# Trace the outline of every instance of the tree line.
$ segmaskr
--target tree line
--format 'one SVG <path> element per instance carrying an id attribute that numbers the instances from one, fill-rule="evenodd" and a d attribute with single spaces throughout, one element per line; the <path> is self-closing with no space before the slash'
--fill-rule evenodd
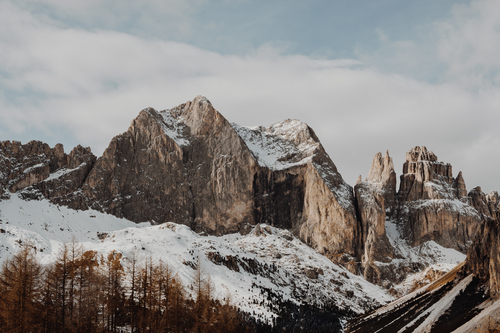
<path id="1" fill-rule="evenodd" d="M 4 261 L 0 273 L 0 331 L 17 333 L 34 332 L 67 332 L 71 333 L 90 332 L 247 332 L 256 330 L 247 316 L 231 305 L 229 296 L 223 301 L 214 299 L 214 287 L 208 275 L 204 273 L 200 263 L 194 272 L 193 283 L 186 287 L 170 265 L 161 261 L 156 262 L 149 258 L 140 262 L 135 255 L 128 259 L 129 264 L 124 267 L 121 253 L 114 251 L 105 256 L 90 250 L 85 251 L 80 243 L 73 241 L 64 245 L 58 254 L 54 264 L 43 265 L 37 261 L 35 249 L 29 244 L 24 244 L 19 252 Z M 192 292 L 188 293 L 186 288 L 191 288 Z"/>

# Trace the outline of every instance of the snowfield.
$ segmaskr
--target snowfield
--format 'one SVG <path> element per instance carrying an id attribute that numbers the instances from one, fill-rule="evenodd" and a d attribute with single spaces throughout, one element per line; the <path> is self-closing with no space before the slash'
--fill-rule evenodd
<path id="1" fill-rule="evenodd" d="M 374 285 L 338 266 L 296 238 L 288 231 L 264 225 L 255 226 L 248 235 L 232 234 L 219 237 L 201 235 L 193 232 L 189 227 L 173 223 L 154 225 L 147 223 L 138 224 L 92 210 L 78 211 L 54 205 L 46 200 L 23 201 L 14 193 L 10 199 L 0 201 L 0 263 L 17 251 L 23 243 L 30 241 L 37 250 L 37 255 L 41 263 L 46 264 L 53 262 L 61 246 L 75 237 L 88 250 L 93 250 L 105 255 L 113 250 L 123 254 L 122 264 L 127 268 L 134 253 L 141 260 L 161 260 L 173 267 L 186 286 L 191 285 L 198 260 L 214 284 L 216 297 L 222 299 L 230 295 L 233 304 L 257 317 L 269 322 L 276 314 L 270 300 L 276 298 L 298 304 L 305 302 L 319 305 L 333 302 L 341 309 L 347 309 L 359 314 L 394 300 L 386 290 Z"/>

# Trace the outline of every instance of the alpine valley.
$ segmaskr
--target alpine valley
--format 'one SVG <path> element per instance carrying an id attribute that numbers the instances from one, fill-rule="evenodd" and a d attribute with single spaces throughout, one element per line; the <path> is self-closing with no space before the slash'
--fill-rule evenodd
<path id="1" fill-rule="evenodd" d="M 497 191 L 485 195 L 478 186 L 468 192 L 461 171 L 454 177 L 451 165 L 440 161 L 427 147 L 414 147 L 407 152 L 398 188 L 396 172 L 389 152 L 375 154 L 366 179 L 359 178 L 354 188 L 345 182 L 312 129 L 305 123 L 290 119 L 265 127 L 244 127 L 227 121 L 204 96 L 167 110 L 143 109 L 125 132 L 114 137 L 101 157 L 94 156 L 90 148 L 78 146 L 66 154 L 61 143 L 53 147 L 38 141 L 25 142 L 0 141 L 0 262 L 6 263 L 26 245 L 35 250 L 37 259 L 43 266 L 54 263 L 67 243 L 76 241 L 105 259 L 110 253 L 117 254 L 123 270 L 130 270 L 135 259 L 167 263 L 185 286 L 192 285 L 200 266 L 212 282 L 214 297 L 220 300 L 231 298 L 231 304 L 256 324 L 255 331 L 317 332 L 322 331 L 374 332 L 491 332 L 500 330 L 500 229 L 498 215 L 500 200 Z M 124 295 L 130 297 L 127 287 L 132 281 L 125 280 Z M 194 299 L 195 289 L 185 288 Z"/>

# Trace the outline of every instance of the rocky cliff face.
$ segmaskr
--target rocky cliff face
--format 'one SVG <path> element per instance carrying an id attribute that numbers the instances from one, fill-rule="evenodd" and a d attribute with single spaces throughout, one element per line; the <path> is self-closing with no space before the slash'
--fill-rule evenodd
<path id="1" fill-rule="evenodd" d="M 407 153 L 403 169 L 398 197 L 399 206 L 398 211 L 398 222 L 404 236 L 414 247 L 426 241 L 432 240 L 445 247 L 453 248 L 465 252 L 470 244 L 476 228 L 482 217 L 467 202 L 465 184 L 461 173 L 454 179 L 451 165 L 438 161 L 436 155 L 424 147 L 415 147 Z"/>
<path id="2" fill-rule="evenodd" d="M 500 221 L 497 219 L 488 219 L 479 226 L 473 244 L 471 245 L 465 265 L 465 269 L 468 274 L 473 274 L 475 275 L 488 284 L 490 295 L 494 297 L 500 294 Z"/>
<path id="3" fill-rule="evenodd" d="M 158 112 L 153 109 L 144 109 L 132 123 L 128 131 L 114 138 L 89 175 L 82 188 L 82 196 L 86 199 L 82 208 L 90 207 L 138 222 L 151 221 L 158 223 L 173 221 L 190 225 L 195 230 L 221 234 L 238 231 L 241 225 L 252 222 L 252 184 L 257 165 L 248 149 L 224 117 L 220 115 L 205 98 L 200 97 L 174 109 Z"/>
<path id="4" fill-rule="evenodd" d="M 500 220 L 493 218 L 489 218 L 478 226 L 476 235 L 470 246 L 466 261 L 435 281 L 406 296 L 395 301 L 368 314 L 352 320 L 347 326 L 346 332 L 410 332 L 419 333 L 428 332 L 432 333 L 447 332 L 467 333 L 496 332 L 500 331 L 500 302 L 498 298 L 500 291 Z"/>
<path id="5" fill-rule="evenodd" d="M 304 123 L 296 120 L 286 120 L 268 127 L 246 128 L 233 124 L 235 129 L 252 153 L 259 165 L 258 170 L 255 175 L 253 187 L 255 204 L 254 205 L 254 222 L 265 222 L 278 226 L 290 228 L 305 242 L 330 257 L 343 253 L 348 254 L 349 258 L 357 256 L 359 252 L 359 228 L 356 217 L 352 188 L 344 182 L 336 167 L 323 148 L 313 130 Z"/>
<path id="6" fill-rule="evenodd" d="M 24 145 L 19 142 L 4 141 L 0 143 L 0 196 L 23 190 L 40 190 L 46 198 L 52 199 L 76 191 L 83 183 L 94 163 L 96 158 L 91 152 L 90 148 L 79 146 L 73 149 L 69 155 L 65 154 L 63 145 L 59 144 L 52 149 L 46 144 L 39 141 L 32 141 Z M 30 197 L 30 191 L 25 191 L 24 195 Z"/>
<path id="7" fill-rule="evenodd" d="M 361 258 L 361 265 L 364 276 L 370 281 L 378 283 L 390 276 L 390 272 L 374 262 L 390 263 L 394 257 L 394 250 L 386 234 L 386 220 L 394 214 L 396 205 L 396 175 L 394 169 L 393 162 L 387 151 L 384 158 L 380 152 L 376 154 L 373 160 L 368 176 L 365 181 L 359 181 L 354 188 L 358 210 L 358 216 L 361 227 L 361 243 L 363 248 L 363 252 Z"/>
<path id="8" fill-rule="evenodd" d="M 433 241 L 442 246 L 466 253 L 476 229 L 485 218 L 491 217 L 498 206 L 498 194 L 492 193 L 485 195 L 478 187 L 467 194 L 465 183 L 461 172 L 454 179 L 451 165 L 439 162 L 436 155 L 424 147 L 415 147 L 407 153 L 398 193 L 396 193 L 396 177 L 392 160 L 387 152 L 384 158 L 381 153 L 376 153 L 366 181 L 359 179 L 354 189 L 356 197 L 357 213 L 360 224 L 362 253 L 360 260 L 360 270 L 366 279 L 377 284 L 388 286 L 394 283 L 401 283 L 409 273 L 420 271 L 427 266 L 437 262 L 431 253 L 421 255 L 423 248 L 429 246 L 428 242 Z"/>

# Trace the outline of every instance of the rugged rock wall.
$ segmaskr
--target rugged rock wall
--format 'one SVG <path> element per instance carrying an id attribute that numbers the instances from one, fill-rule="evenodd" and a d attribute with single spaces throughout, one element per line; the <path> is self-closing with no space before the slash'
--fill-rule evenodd
<path id="1" fill-rule="evenodd" d="M 143 110 L 132 123 L 128 131 L 114 138 L 91 172 L 82 189 L 83 196 L 89 200 L 84 201 L 87 206 L 138 222 L 153 221 L 160 223 L 171 221 L 187 224 L 199 231 L 205 231 L 218 234 L 237 231 L 241 224 L 252 222 L 252 185 L 256 164 L 249 151 L 228 122 L 212 106 L 206 99 L 200 97 L 171 110 L 160 112 L 150 109 Z"/>
<path id="2" fill-rule="evenodd" d="M 453 248 L 465 253 L 470 245 L 476 229 L 483 219 L 492 217 L 498 208 L 499 200 L 496 191 L 486 195 L 479 188 L 475 188 L 467 195 L 465 183 L 461 172 L 454 179 L 451 165 L 439 162 L 436 155 L 424 147 L 415 147 L 408 152 L 403 167 L 399 192 L 396 194 L 396 178 L 392 160 L 387 152 L 384 158 L 380 152 L 375 155 L 367 178 L 364 182 L 359 178 L 355 188 L 357 214 L 361 232 L 361 255 L 359 265 L 360 270 L 366 279 L 380 285 L 389 286 L 393 283 L 399 284 L 409 273 L 421 270 L 433 262 L 432 256 L 419 258 L 421 250 L 411 255 L 407 254 L 423 246 L 431 240 L 445 247 Z M 391 241 L 386 230 L 387 226 L 392 229 Z"/>
<path id="3" fill-rule="evenodd" d="M 437 161 L 437 155 L 423 147 L 415 147 L 407 153 L 403 169 L 398 197 L 399 204 L 398 213 L 398 218 L 403 235 L 414 247 L 428 240 L 432 240 L 445 247 L 453 248 L 465 253 L 473 237 L 475 230 L 481 219 L 476 210 L 467 204 L 465 184 L 461 172 L 457 178 L 453 178 L 451 165 Z"/>
<path id="4" fill-rule="evenodd" d="M 52 148 L 48 145 L 39 141 L 32 141 L 24 145 L 16 141 L 2 141 L 0 145 L 0 196 L 26 189 L 39 189 L 47 198 L 51 199 L 71 193 L 78 189 L 83 183 L 88 173 L 92 167 L 96 158 L 91 152 L 90 148 L 85 148 L 81 146 L 75 147 L 69 155 L 65 154 L 63 145 L 59 144 Z M 30 196 L 28 192 L 23 195 Z"/>
<path id="5" fill-rule="evenodd" d="M 394 248 L 386 232 L 386 223 L 397 221 L 400 232 L 413 247 L 432 239 L 441 245 L 465 251 L 480 220 L 495 216 L 499 203 L 498 193 L 484 195 L 478 187 L 468 195 L 461 172 L 453 179 L 451 166 L 437 161 L 436 155 L 421 146 L 408 151 L 398 194 L 393 162 L 388 153 L 375 155 L 366 181 L 359 181 L 354 190 L 344 182 L 336 167 L 309 126 L 296 120 L 289 120 L 266 127 L 248 128 L 229 123 L 206 98 L 199 96 L 193 100 L 169 110 L 159 111 L 150 108 L 142 110 L 126 132 L 115 137 L 98 161 L 89 149 L 79 146 L 66 156 L 61 144 L 54 147 L 35 141 L 26 144 L 3 142 L 0 148 L 0 196 L 10 192 L 22 191 L 25 197 L 45 197 L 56 203 L 79 209 L 91 208 L 135 221 L 174 222 L 186 224 L 195 230 L 219 235 L 248 229 L 248 225 L 264 223 L 291 230 L 305 242 L 338 263 L 376 283 L 387 281 L 398 282 L 406 273 L 391 275 L 391 271 L 404 271 L 413 264 L 393 266 L 394 259 L 401 259 L 401 251 Z"/>
<path id="6" fill-rule="evenodd" d="M 396 175 L 394 169 L 393 162 L 387 151 L 384 158 L 380 152 L 376 154 L 373 160 L 368 176 L 365 181 L 359 181 L 354 188 L 358 212 L 358 217 L 361 227 L 361 242 L 363 249 L 361 260 L 361 267 L 365 278 L 372 282 L 379 283 L 385 279 L 389 279 L 391 273 L 374 262 L 390 263 L 394 257 L 394 250 L 387 236 L 385 224 L 387 219 L 394 214 L 396 206 Z"/>
<path id="7" fill-rule="evenodd" d="M 479 226 L 474 241 L 469 249 L 467 259 L 465 264 L 465 268 L 468 274 L 474 274 L 482 280 L 488 283 L 490 295 L 493 297 L 497 296 L 500 292 L 500 221 L 497 219 L 488 219 Z"/>

